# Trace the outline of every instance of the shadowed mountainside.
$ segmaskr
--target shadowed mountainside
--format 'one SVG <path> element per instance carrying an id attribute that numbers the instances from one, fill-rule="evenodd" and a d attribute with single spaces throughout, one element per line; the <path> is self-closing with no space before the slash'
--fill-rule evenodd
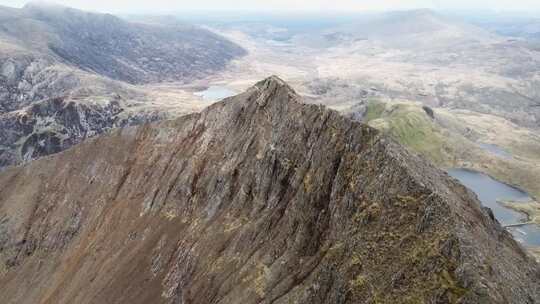
<path id="1" fill-rule="evenodd" d="M 91 13 L 60 6 L 30 3 L 22 9 L 0 19 L 2 26 L 2 35 L 6 41 L 15 41 L 18 46 L 25 47 L 33 52 L 37 51 L 46 54 L 63 63 L 113 79 L 133 83 L 146 83 L 150 82 L 188 80 L 206 75 L 222 68 L 229 60 L 246 53 L 243 49 L 231 42 L 208 31 L 194 26 L 177 24 L 166 26 L 132 23 L 108 14 Z"/>

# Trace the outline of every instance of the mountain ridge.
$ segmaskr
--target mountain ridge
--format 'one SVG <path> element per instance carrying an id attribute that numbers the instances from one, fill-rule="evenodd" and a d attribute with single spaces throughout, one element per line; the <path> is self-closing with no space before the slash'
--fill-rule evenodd
<path id="1" fill-rule="evenodd" d="M 11 168 L 0 174 L 0 232 L 0 266 L 1 300 L 6 303 L 99 303 L 107 302 L 156 303 L 355 303 L 361 302 L 404 303 L 419 301 L 431 303 L 538 303 L 538 266 L 480 204 L 472 193 L 454 180 L 372 128 L 353 121 L 321 106 L 301 104 L 301 99 L 286 83 L 272 76 L 243 93 L 212 105 L 203 111 L 174 120 L 123 129 L 88 140 L 75 147 L 21 167 Z"/>
<path id="2" fill-rule="evenodd" d="M 31 3 L 23 7 L 20 12 L 24 18 L 43 24 L 43 34 L 50 35 L 50 39 L 43 41 L 36 39 L 24 43 L 31 43 L 32 47 L 51 51 L 51 55 L 58 57 L 69 64 L 113 79 L 135 84 L 154 82 L 180 80 L 195 72 L 218 69 L 229 59 L 244 55 L 245 51 L 240 47 L 208 31 L 192 26 L 157 27 L 152 25 L 129 22 L 110 14 L 93 13 L 62 6 Z M 199 53 L 186 52 L 189 48 L 198 50 Z M 204 59 L 212 60 L 211 64 L 203 63 Z M 26 35 L 15 35 L 19 39 L 24 39 Z M 213 44 L 207 43 L 209 39 Z"/>

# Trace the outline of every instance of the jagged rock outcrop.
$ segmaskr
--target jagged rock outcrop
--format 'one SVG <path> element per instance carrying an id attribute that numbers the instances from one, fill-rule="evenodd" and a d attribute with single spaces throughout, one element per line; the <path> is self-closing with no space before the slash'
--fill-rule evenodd
<path id="1" fill-rule="evenodd" d="M 369 127 L 352 121 L 320 106 L 304 105 L 290 87 L 276 77 L 271 77 L 242 94 L 212 105 L 202 113 L 192 114 L 176 120 L 118 130 L 108 135 L 90 139 L 70 150 L 0 173 L 0 303 L 469 303 L 539 303 L 539 267 L 481 205 L 472 193 L 442 172 Z"/>
<path id="2" fill-rule="evenodd" d="M 155 121 L 168 117 L 162 112 L 139 112 L 131 113 L 127 111 L 123 100 L 116 97 L 101 103 L 79 102 L 65 98 L 54 98 L 37 102 L 23 109 L 0 115 L 0 168 L 6 167 L 12 164 L 24 163 L 44 156 L 60 152 L 84 140 L 115 128 Z"/>

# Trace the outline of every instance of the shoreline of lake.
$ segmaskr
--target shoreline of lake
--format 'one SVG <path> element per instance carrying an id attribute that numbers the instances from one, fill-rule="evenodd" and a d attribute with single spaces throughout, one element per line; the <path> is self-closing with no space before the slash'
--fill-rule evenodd
<path id="1" fill-rule="evenodd" d="M 526 247 L 540 248 L 540 225 L 537 223 L 527 223 L 529 220 L 529 213 L 524 212 L 522 204 L 526 204 L 535 200 L 528 193 L 517 187 L 497 180 L 485 173 L 465 168 L 452 168 L 446 172 L 476 194 L 482 205 L 491 209 L 495 216 L 502 226 L 512 225 L 512 227 L 505 227 L 514 237 L 518 241 Z M 511 201 L 515 203 L 513 208 L 500 202 L 507 202 Z M 514 227 L 515 224 L 523 224 L 518 227 Z"/>
<path id="2" fill-rule="evenodd" d="M 540 225 L 540 205 L 537 201 L 533 200 L 526 202 L 518 202 L 509 200 L 505 201 L 503 200 L 498 203 L 505 207 L 524 214 L 527 216 L 527 223 L 523 224 L 529 224 Z"/>

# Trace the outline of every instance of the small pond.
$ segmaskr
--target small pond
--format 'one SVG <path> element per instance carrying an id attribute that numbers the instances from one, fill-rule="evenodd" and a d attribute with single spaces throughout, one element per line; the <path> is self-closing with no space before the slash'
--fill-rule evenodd
<path id="1" fill-rule="evenodd" d="M 236 92 L 233 91 L 223 86 L 211 86 L 206 89 L 202 91 L 196 92 L 195 91 L 194 95 L 202 97 L 204 101 L 218 101 L 224 99 L 224 98 L 236 95 Z"/>

